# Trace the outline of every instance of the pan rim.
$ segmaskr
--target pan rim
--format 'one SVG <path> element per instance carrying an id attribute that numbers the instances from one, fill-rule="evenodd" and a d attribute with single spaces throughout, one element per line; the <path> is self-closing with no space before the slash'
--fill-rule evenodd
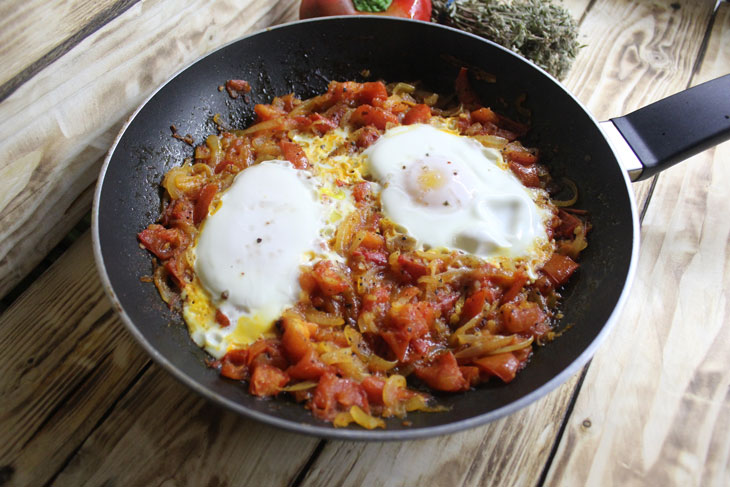
<path id="1" fill-rule="evenodd" d="M 200 61 L 229 46 L 269 32 L 301 24 L 338 21 L 343 20 L 357 22 L 359 18 L 371 22 L 409 22 L 427 25 L 433 28 L 449 30 L 456 34 L 471 37 L 515 56 L 552 79 L 590 119 L 599 133 L 605 138 L 597 120 L 561 83 L 534 63 L 494 43 L 477 36 L 450 27 L 423 21 L 361 15 L 298 20 L 259 30 L 231 41 L 200 56 L 177 71 L 150 93 L 129 116 L 120 129 L 105 157 L 98 176 L 93 199 L 91 228 L 94 259 L 104 289 L 118 315 L 127 329 L 154 361 L 179 381 L 204 398 L 248 418 L 285 430 L 316 437 L 343 440 L 374 441 L 386 441 L 420 439 L 458 432 L 485 424 L 514 413 L 548 394 L 566 381 L 588 362 L 613 327 L 627 300 L 636 273 L 639 245 L 639 224 L 637 207 L 628 174 L 622 169 L 617 153 L 610 149 L 622 175 L 631 209 L 633 238 L 629 266 L 624 284 L 614 308 L 599 332 L 586 348 L 564 369 L 544 384 L 515 401 L 497 409 L 469 418 L 445 424 L 398 430 L 374 430 L 338 428 L 323 422 L 321 426 L 300 423 L 251 409 L 211 391 L 179 369 L 149 342 L 127 313 L 113 288 L 102 253 L 99 231 L 99 207 L 107 169 L 121 139 L 140 112 L 158 93 L 174 79 Z"/>

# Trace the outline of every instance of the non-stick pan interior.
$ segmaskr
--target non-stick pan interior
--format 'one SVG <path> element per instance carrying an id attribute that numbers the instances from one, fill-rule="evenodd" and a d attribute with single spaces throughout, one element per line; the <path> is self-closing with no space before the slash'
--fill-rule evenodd
<path id="1" fill-rule="evenodd" d="M 473 36 L 432 24 L 377 17 L 349 17 L 314 20 L 282 26 L 233 42 L 198 61 L 169 81 L 139 110 L 120 137 L 103 170 L 96 201 L 97 247 L 102 276 L 127 325 L 155 359 L 187 384 L 204 395 L 246 415 L 297 431 L 341 438 L 383 439 L 410 438 L 454 431 L 495 419 L 511 412 L 553 389 L 589 359 L 622 293 L 632 260 L 633 216 L 625 178 L 592 117 L 551 77 L 508 51 Z M 152 272 L 151 256 L 139 247 L 135 234 L 157 219 L 160 212 L 160 183 L 166 171 L 192 155 L 192 147 L 170 136 L 173 124 L 180 134 L 191 134 L 197 144 L 217 129 L 211 118 L 218 113 L 225 124 L 237 129 L 253 121 L 253 105 L 292 91 L 303 99 L 325 91 L 329 80 L 420 81 L 436 92 L 451 93 L 459 66 L 471 67 L 472 81 L 484 104 L 514 115 L 530 110 L 532 127 L 528 142 L 539 147 L 554 176 L 567 176 L 578 184 L 580 196 L 577 207 L 588 210 L 593 227 L 588 248 L 582 255 L 581 268 L 565 293 L 563 326 L 572 325 L 559 339 L 536 351 L 528 367 L 509 385 L 491 383 L 464 394 L 438 396 L 441 403 L 451 407 L 450 412 L 409 414 L 410 427 L 397 419 L 388 420 L 388 430 L 336 429 L 312 417 L 302 406 L 284 399 L 264 400 L 249 396 L 244 385 L 220 378 L 217 372 L 205 366 L 206 355 L 192 343 L 179 316 L 167 309 L 153 285 L 140 280 Z M 218 88 L 230 79 L 246 79 L 253 88 L 247 96 L 234 99 Z"/>

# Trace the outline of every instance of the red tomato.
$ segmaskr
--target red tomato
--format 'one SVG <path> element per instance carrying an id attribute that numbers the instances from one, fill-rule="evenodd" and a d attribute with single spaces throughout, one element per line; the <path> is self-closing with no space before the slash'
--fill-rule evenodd
<path id="1" fill-rule="evenodd" d="M 512 161 L 508 162 L 509 167 L 515 175 L 522 183 L 524 185 L 528 187 L 540 187 L 540 180 L 538 174 L 536 165 L 526 165 Z"/>
<path id="2" fill-rule="evenodd" d="M 138 239 L 143 246 L 158 257 L 159 259 L 164 260 L 171 258 L 175 249 L 181 245 L 183 240 L 179 229 L 168 229 L 158 224 L 151 224 L 150 226 L 138 234 Z"/>
<path id="3" fill-rule="evenodd" d="M 369 403 L 380 405 L 383 405 L 383 389 L 386 381 L 376 376 L 370 375 L 364 378 L 361 384 L 367 395 Z"/>
<path id="4" fill-rule="evenodd" d="M 214 183 L 209 183 L 202 188 L 200 192 L 194 208 L 193 219 L 194 224 L 199 224 L 208 214 L 209 206 L 218 190 L 218 185 Z"/>
<path id="5" fill-rule="evenodd" d="M 245 379 L 248 373 L 248 369 L 247 365 L 248 359 L 248 351 L 245 349 L 230 350 L 220 361 L 220 374 L 225 377 L 236 380 L 241 380 Z"/>
<path id="6" fill-rule="evenodd" d="M 263 364 L 256 367 L 251 377 L 249 385 L 249 392 L 253 395 L 262 397 L 275 395 L 279 393 L 282 387 L 286 385 L 290 380 L 287 374 L 279 368 L 267 364 Z"/>
<path id="7" fill-rule="evenodd" d="M 358 107 L 353 113 L 350 120 L 353 123 L 360 126 L 364 126 L 371 125 L 380 130 L 385 130 L 389 122 L 395 124 L 399 123 L 397 116 L 392 113 L 381 108 L 365 104 Z"/>
<path id="8" fill-rule="evenodd" d="M 512 352 L 506 352 L 481 358 L 474 361 L 475 365 L 481 370 L 490 375 L 499 377 L 505 383 L 511 382 L 515 377 L 518 370 L 520 369 L 521 363 Z"/>
<path id="9" fill-rule="evenodd" d="M 322 293 L 329 297 L 343 292 L 350 288 L 347 275 L 343 269 L 335 265 L 332 261 L 327 260 L 317 262 L 314 266 L 313 271 L 313 275 Z"/>
<path id="10" fill-rule="evenodd" d="M 524 302 L 519 305 L 508 303 L 501 308 L 501 312 L 505 328 L 511 333 L 527 333 L 534 329 L 535 326 L 545 321 L 546 317 L 545 313 L 541 310 L 537 303 L 529 302 Z"/>
<path id="11" fill-rule="evenodd" d="M 431 112 L 430 107 L 424 104 L 417 104 L 409 109 L 406 113 L 404 117 L 402 122 L 404 125 L 408 125 L 418 123 L 424 123 L 428 121 L 431 116 Z"/>
<path id="12" fill-rule="evenodd" d="M 450 392 L 463 391 L 469 389 L 470 385 L 463 375 L 452 352 L 449 351 L 439 356 L 432 365 L 420 367 L 416 367 L 414 372 L 417 377 L 425 382 L 430 387 L 437 390 Z"/>
<path id="13" fill-rule="evenodd" d="M 314 391 L 312 403 L 312 412 L 320 418 L 332 420 L 340 409 L 349 410 L 350 406 L 357 405 L 369 413 L 369 406 L 367 394 L 364 388 L 355 382 L 349 379 L 340 378 L 332 372 L 326 372 L 320 379 L 318 384 Z"/>
<path id="14" fill-rule="evenodd" d="M 551 258 L 544 266 L 542 270 L 548 277 L 552 281 L 555 286 L 559 286 L 567 282 L 569 278 L 579 266 L 579 265 L 566 255 L 554 254 Z"/>
<path id="15" fill-rule="evenodd" d="M 471 86 L 468 76 L 468 68 L 462 67 L 459 72 L 455 81 L 455 89 L 459 102 L 468 108 L 476 107 L 481 105 L 480 99 Z"/>
<path id="16" fill-rule="evenodd" d="M 328 369 L 327 365 L 322 362 L 314 349 L 315 348 L 309 348 L 305 355 L 294 365 L 290 367 L 286 370 L 287 374 L 293 379 L 300 380 L 318 380 Z"/>
<path id="17" fill-rule="evenodd" d="M 308 159 L 303 149 L 298 144 L 283 138 L 279 143 L 284 158 L 293 164 L 296 169 L 306 169 L 309 165 Z"/>

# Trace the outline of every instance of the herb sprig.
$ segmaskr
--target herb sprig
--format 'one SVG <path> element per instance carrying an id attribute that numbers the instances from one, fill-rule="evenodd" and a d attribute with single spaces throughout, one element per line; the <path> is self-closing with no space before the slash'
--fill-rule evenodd
<path id="1" fill-rule="evenodd" d="M 518 53 L 532 61 L 559 79 L 564 78 L 576 56 L 579 49 L 577 23 L 566 9 L 550 0 L 433 0 L 433 21 L 455 27 L 488 39 Z"/>

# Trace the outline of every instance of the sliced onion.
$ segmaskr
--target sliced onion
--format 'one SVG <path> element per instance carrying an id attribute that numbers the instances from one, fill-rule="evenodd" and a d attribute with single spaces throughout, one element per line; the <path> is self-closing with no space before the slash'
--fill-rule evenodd
<path id="1" fill-rule="evenodd" d="M 352 405 L 349 412 L 353 420 L 359 425 L 367 429 L 373 429 L 378 427 L 385 428 L 385 422 L 381 419 L 373 416 L 365 412 L 363 409 L 356 405 Z"/>
<path id="2" fill-rule="evenodd" d="M 311 308 L 307 308 L 304 313 L 307 320 L 322 326 L 339 326 L 344 324 L 344 320 L 342 317 Z"/>
<path id="3" fill-rule="evenodd" d="M 560 179 L 564 184 L 570 188 L 573 196 L 567 200 L 557 200 L 551 199 L 551 201 L 555 206 L 562 207 L 567 207 L 571 206 L 575 204 L 578 198 L 578 190 L 576 184 L 571 180 L 564 177 Z"/>

